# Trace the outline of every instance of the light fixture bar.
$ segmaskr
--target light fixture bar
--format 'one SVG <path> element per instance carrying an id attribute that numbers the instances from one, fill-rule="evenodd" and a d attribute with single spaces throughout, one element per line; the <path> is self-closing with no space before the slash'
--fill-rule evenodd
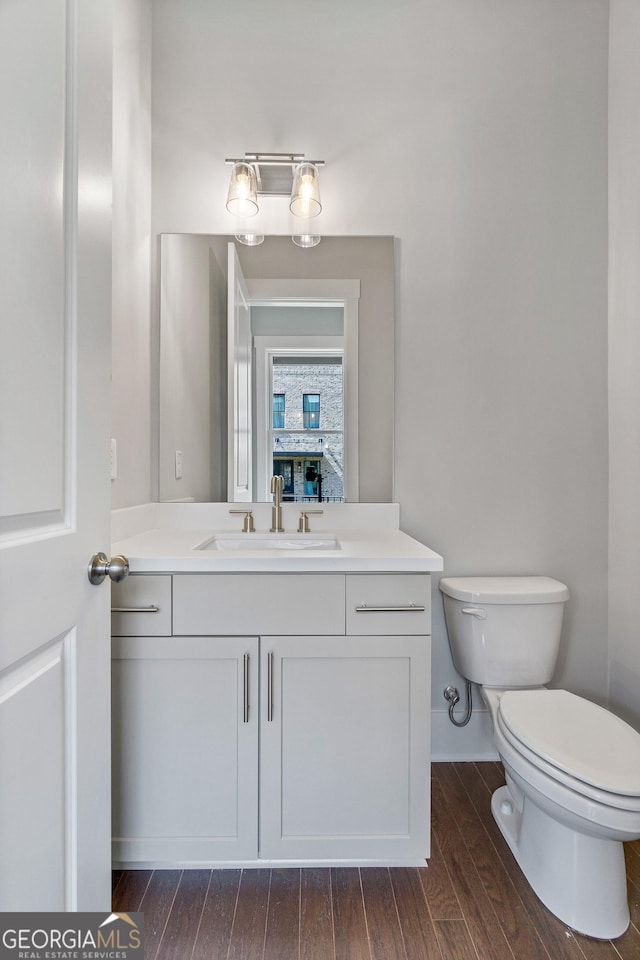
<path id="1" fill-rule="evenodd" d="M 255 170 L 257 193 L 263 196 L 285 196 L 291 194 L 295 171 L 301 163 L 312 163 L 316 168 L 325 166 L 325 161 L 306 161 L 304 154 L 296 153 L 270 153 L 248 152 L 241 158 L 228 158 L 224 161 L 228 164 L 249 164 Z"/>
<path id="2" fill-rule="evenodd" d="M 245 153 L 244 157 L 240 158 L 229 158 L 225 159 L 225 163 L 230 164 L 241 162 L 256 163 L 265 166 L 283 166 L 296 165 L 305 160 L 305 155 L 293 153 L 288 154 L 274 153 Z M 320 160 L 305 161 L 312 163 L 316 166 L 324 166 L 326 161 Z"/>

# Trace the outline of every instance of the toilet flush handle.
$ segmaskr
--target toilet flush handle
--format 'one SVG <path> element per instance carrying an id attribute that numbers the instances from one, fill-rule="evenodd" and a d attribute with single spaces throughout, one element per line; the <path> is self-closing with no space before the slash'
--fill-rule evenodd
<path id="1" fill-rule="evenodd" d="M 487 612 L 485 609 L 476 607 L 464 607 L 461 612 L 464 614 L 471 615 L 479 619 L 485 619 L 487 616 Z"/>

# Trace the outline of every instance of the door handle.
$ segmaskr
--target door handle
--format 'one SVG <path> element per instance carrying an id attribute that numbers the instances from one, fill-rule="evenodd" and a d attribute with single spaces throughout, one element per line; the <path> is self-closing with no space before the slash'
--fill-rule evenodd
<path id="1" fill-rule="evenodd" d="M 120 582 L 128 576 L 129 572 L 129 563 L 127 558 L 121 555 L 118 555 L 109 560 L 104 553 L 100 552 L 92 556 L 88 566 L 88 577 L 91 584 L 96 585 L 100 585 L 107 576 L 114 582 Z"/>

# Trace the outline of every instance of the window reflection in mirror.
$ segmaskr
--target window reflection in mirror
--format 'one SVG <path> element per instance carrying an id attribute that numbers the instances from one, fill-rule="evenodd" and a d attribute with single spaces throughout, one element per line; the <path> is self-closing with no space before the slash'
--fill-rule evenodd
<path id="1" fill-rule="evenodd" d="M 311 251 L 295 247 L 289 237 L 270 237 L 258 248 L 234 244 L 249 296 L 251 369 L 245 434 L 250 455 L 250 480 L 242 499 L 269 500 L 267 480 L 278 461 L 289 481 L 284 498 L 339 499 L 384 502 L 393 499 L 394 238 L 390 237 L 326 237 Z M 209 235 L 165 234 L 161 236 L 158 431 L 158 487 L 160 500 L 230 501 L 229 437 L 238 395 L 229 389 L 235 367 L 228 362 L 228 245 L 234 238 Z M 286 389 L 277 386 L 278 369 L 295 352 L 312 364 L 323 356 L 320 345 L 332 342 L 333 348 L 321 361 L 335 365 L 344 346 L 344 430 L 325 420 L 331 409 L 323 380 L 306 386 L 292 405 Z M 320 329 L 310 301 L 314 290 L 330 291 L 333 287 L 349 298 L 357 288 L 355 331 L 350 325 L 348 305 L 344 320 L 327 292 L 324 304 L 315 303 L 316 314 L 322 311 L 324 325 Z M 335 476 L 343 472 L 344 490 L 335 493 Z M 176 450 L 182 455 L 182 477 L 176 477 Z M 299 344 L 311 346 L 316 338 L 321 344 L 307 356 Z M 331 492 L 328 484 L 330 456 L 334 460 Z M 283 289 L 294 291 L 278 301 L 276 294 Z M 295 291 L 312 292 L 295 300 Z M 293 427 L 292 416 L 299 416 L 299 427 Z"/>

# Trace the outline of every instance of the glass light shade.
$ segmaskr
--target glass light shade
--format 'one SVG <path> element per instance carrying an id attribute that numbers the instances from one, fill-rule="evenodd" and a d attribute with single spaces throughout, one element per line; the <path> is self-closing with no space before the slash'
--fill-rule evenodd
<path id="1" fill-rule="evenodd" d="M 303 235 L 292 235 L 292 239 L 293 243 L 301 247 L 306 248 L 314 247 L 320 243 L 321 237 L 317 235 L 311 235 L 305 234 Z"/>
<path id="2" fill-rule="evenodd" d="M 317 216 L 322 210 L 319 191 L 318 171 L 314 164 L 304 161 L 295 168 L 290 204 L 290 210 L 296 217 L 309 218 Z"/>
<path id="3" fill-rule="evenodd" d="M 264 241 L 264 235 L 254 234 L 240 234 L 235 236 L 236 240 L 245 245 L 250 246 L 256 246 L 260 244 Z"/>
<path id="4" fill-rule="evenodd" d="M 227 199 L 226 207 L 229 212 L 237 216 L 252 216 L 258 213 L 257 190 L 257 184 L 255 171 L 251 164 L 240 161 L 233 164 Z"/>

